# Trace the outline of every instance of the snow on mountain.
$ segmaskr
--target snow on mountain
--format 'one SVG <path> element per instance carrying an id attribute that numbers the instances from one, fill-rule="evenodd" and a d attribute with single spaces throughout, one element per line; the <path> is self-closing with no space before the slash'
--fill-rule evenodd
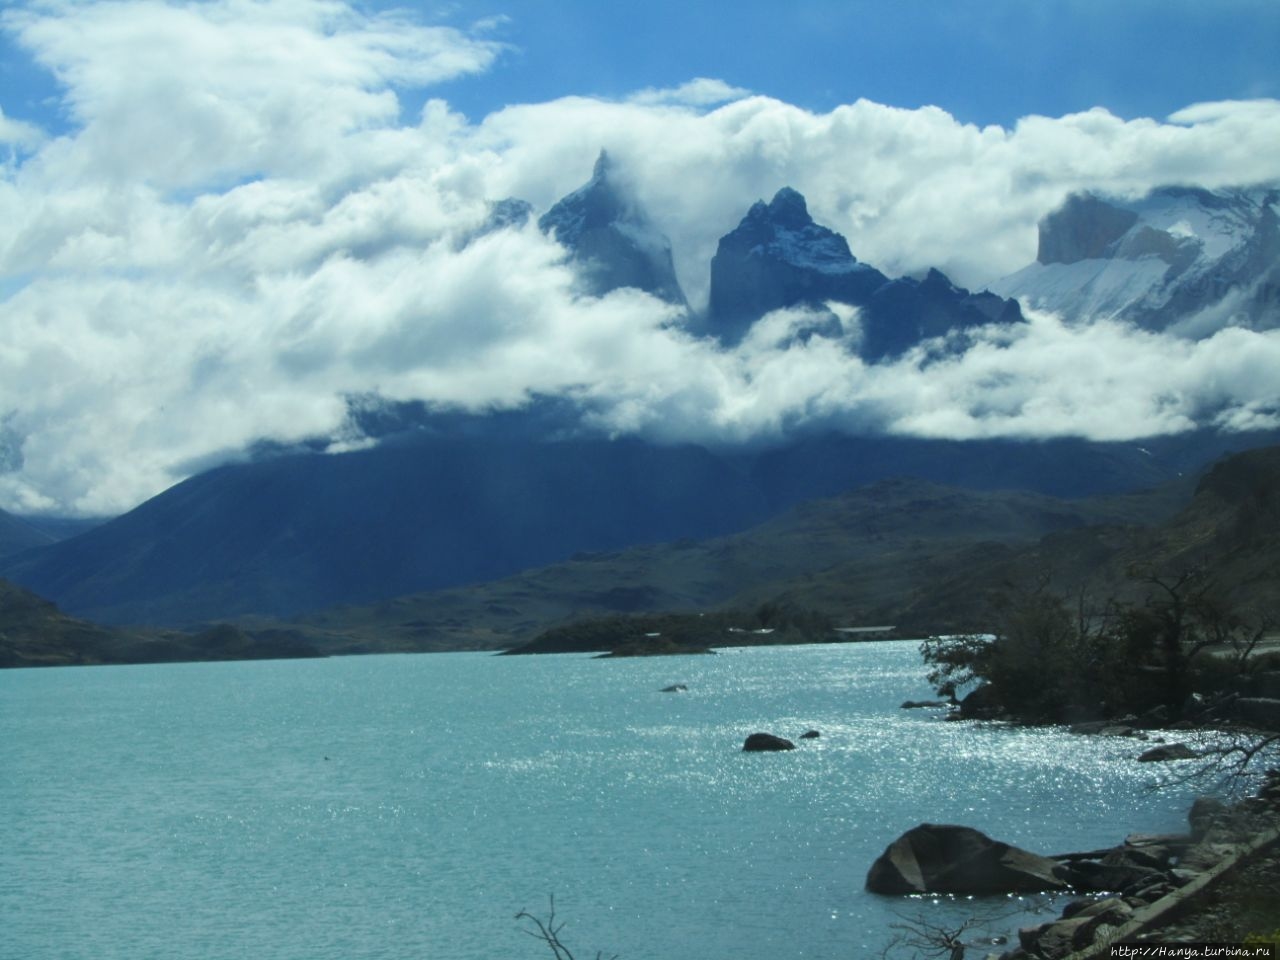
<path id="1" fill-rule="evenodd" d="M 557 202 L 537 223 L 543 232 L 552 233 L 557 241 L 569 250 L 578 266 L 587 292 L 595 296 L 601 296 L 615 289 L 633 286 L 674 304 L 684 306 L 686 301 L 675 274 L 670 241 L 651 222 L 630 193 L 620 181 L 615 168 L 607 153 L 602 150 L 596 162 L 590 181 Z"/>
<path id="2" fill-rule="evenodd" d="M 1057 312 L 1071 320 L 1120 319 L 1145 328 L 1198 339 L 1230 325 L 1269 330 L 1280 325 L 1280 192 L 1273 188 L 1207 190 L 1165 186 L 1136 201 L 1077 194 L 1041 222 L 1037 262 L 988 286 L 997 295 L 1024 299 L 1031 307 Z"/>

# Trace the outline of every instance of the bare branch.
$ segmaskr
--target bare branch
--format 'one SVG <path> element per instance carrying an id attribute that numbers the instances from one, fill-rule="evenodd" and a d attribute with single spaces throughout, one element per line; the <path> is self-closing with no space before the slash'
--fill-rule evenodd
<path id="1" fill-rule="evenodd" d="M 515 919 L 529 922 L 533 925 L 532 929 L 522 928 L 522 932 L 545 943 L 552 952 L 556 960 L 575 960 L 573 954 L 558 936 L 564 926 L 564 922 L 556 924 L 554 893 L 549 898 L 549 908 L 547 918 L 545 922 L 525 909 L 516 914 Z M 605 960 L 602 951 L 598 951 L 595 960 Z M 607 960 L 618 960 L 618 955 L 614 954 Z"/>

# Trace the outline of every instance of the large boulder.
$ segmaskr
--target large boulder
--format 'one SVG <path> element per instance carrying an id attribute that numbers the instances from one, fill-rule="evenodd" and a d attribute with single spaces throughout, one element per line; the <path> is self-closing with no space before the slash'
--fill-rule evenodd
<path id="1" fill-rule="evenodd" d="M 742 749 L 746 752 L 781 751 L 796 749 L 795 744 L 790 740 L 767 733 L 758 732 L 750 735 L 746 738 Z"/>
<path id="2" fill-rule="evenodd" d="M 1153 747 L 1140 754 L 1137 758 L 1139 762 L 1164 762 L 1176 760 L 1196 758 L 1198 754 L 1190 747 L 1183 743 L 1172 743 Z"/>
<path id="3" fill-rule="evenodd" d="M 871 892 L 889 894 L 946 893 L 972 895 L 1036 892 L 1066 888 L 1063 867 L 1055 861 L 993 839 L 973 828 L 953 825 L 922 824 L 904 833 L 870 867 L 865 886 Z"/>

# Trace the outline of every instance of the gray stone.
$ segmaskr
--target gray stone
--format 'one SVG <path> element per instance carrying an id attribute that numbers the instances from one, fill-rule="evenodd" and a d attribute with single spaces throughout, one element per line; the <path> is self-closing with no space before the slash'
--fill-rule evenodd
<path id="1" fill-rule="evenodd" d="M 871 892 L 889 894 L 944 893 L 980 895 L 1033 892 L 1063 889 L 1067 886 L 1062 866 L 1052 860 L 993 839 L 974 829 L 955 825 L 921 824 L 896 839 L 872 865 L 866 878 L 866 888 Z"/>
<path id="2" fill-rule="evenodd" d="M 748 752 L 787 751 L 795 749 L 795 744 L 790 740 L 767 733 L 758 732 L 750 735 L 746 738 L 742 750 Z"/>
<path id="3" fill-rule="evenodd" d="M 1215 823 L 1228 817 L 1229 810 L 1226 804 L 1218 798 L 1202 796 L 1197 798 L 1193 803 L 1188 814 L 1188 819 L 1191 830 L 1191 836 L 1193 840 L 1200 840 L 1206 835 Z"/>
<path id="4" fill-rule="evenodd" d="M 1185 743 L 1172 743 L 1153 747 L 1140 754 L 1137 758 L 1139 762 L 1164 762 L 1194 758 L 1199 755 Z"/>

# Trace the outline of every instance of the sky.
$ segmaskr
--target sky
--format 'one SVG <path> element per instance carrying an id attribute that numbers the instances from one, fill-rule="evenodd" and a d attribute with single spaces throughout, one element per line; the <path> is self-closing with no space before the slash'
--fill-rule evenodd
<path id="1" fill-rule="evenodd" d="M 472 238 L 493 200 L 517 195 L 541 211 L 587 180 L 599 149 L 608 148 L 652 218 L 671 239 L 681 282 L 695 308 L 706 302 L 709 257 L 751 204 L 788 184 L 804 193 L 816 220 L 846 235 L 856 256 L 895 276 L 935 267 L 975 289 L 1034 260 L 1037 221 L 1079 189 L 1133 196 L 1167 182 L 1213 187 L 1280 181 L 1280 6 L 1269 0 L 851 2 L 610 4 L 521 0 L 398 6 L 337 0 L 35 0 L 0 4 L 0 508 L 21 513 L 101 515 L 124 511 L 196 471 L 236 457 L 257 441 L 333 437 L 335 451 L 364 443 L 347 422 L 346 396 L 371 395 L 471 410 L 510 409 L 547 394 L 583 402 L 602 429 L 672 441 L 718 442 L 775 437 L 809 422 L 916 436 L 1132 439 L 1190 429 L 1225 411 L 1256 425 L 1274 425 L 1280 350 L 1276 335 L 1232 331 L 1195 343 L 1099 321 L 1082 327 L 1041 315 L 1016 335 L 993 333 L 942 365 L 911 356 L 871 367 L 819 336 L 801 344 L 758 335 L 730 351 L 683 333 L 670 307 L 633 290 L 583 297 L 561 248 L 531 227 Z"/>

